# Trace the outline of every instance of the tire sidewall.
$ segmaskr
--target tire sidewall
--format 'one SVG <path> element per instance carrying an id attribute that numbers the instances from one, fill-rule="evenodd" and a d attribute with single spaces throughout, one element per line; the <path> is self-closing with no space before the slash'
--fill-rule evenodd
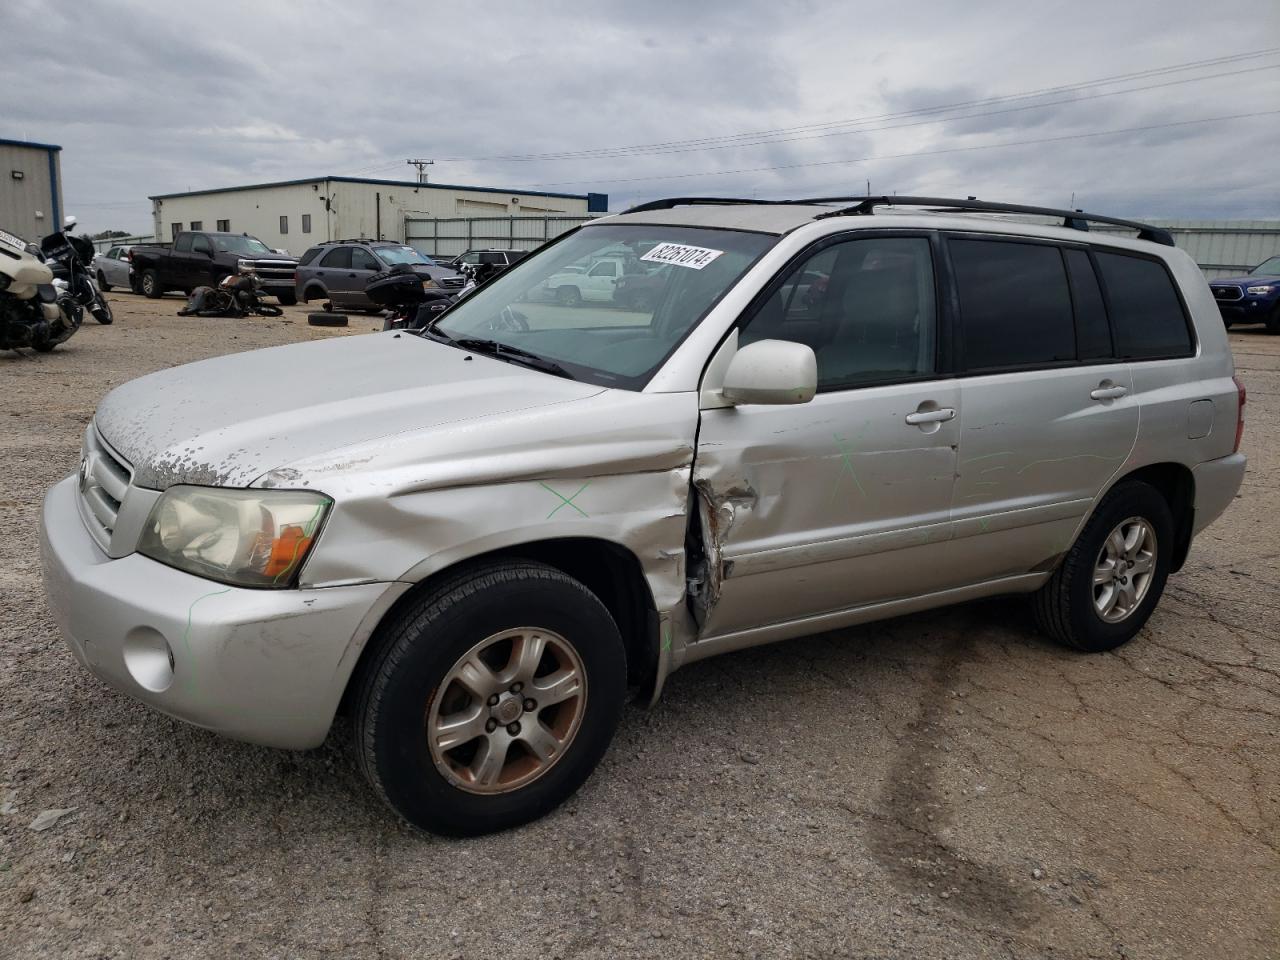
<path id="1" fill-rule="evenodd" d="M 1078 568 L 1072 572 L 1068 603 L 1077 645 L 1083 650 L 1098 652 L 1114 649 L 1132 638 L 1144 625 L 1161 598 L 1170 570 L 1174 545 L 1174 524 L 1167 502 L 1157 490 L 1145 483 L 1131 482 L 1118 487 L 1104 499 L 1082 532 L 1075 558 Z M 1094 605 L 1093 586 L 1093 570 L 1106 539 L 1117 525 L 1130 517 L 1142 517 L 1152 525 L 1156 540 L 1156 562 L 1152 580 L 1141 603 L 1135 611 L 1119 623 L 1108 623 L 1099 616 Z"/>
<path id="2" fill-rule="evenodd" d="M 366 723 L 366 750 L 371 748 L 374 771 L 388 800 L 410 823 L 440 833 L 466 835 L 504 829 L 540 817 L 558 805 L 583 783 L 606 750 L 620 716 L 626 688 L 625 655 L 615 623 L 601 604 L 558 579 L 506 580 L 471 593 L 439 612 L 411 622 L 394 644 L 375 681 L 380 689 L 368 708 L 377 712 Z M 572 745 L 546 773 L 523 788 L 501 795 L 473 794 L 453 785 L 436 767 L 426 741 L 426 722 L 443 678 L 472 646 L 492 634 L 519 627 L 539 627 L 554 631 L 572 643 L 582 661 L 587 679 L 586 709 Z"/>

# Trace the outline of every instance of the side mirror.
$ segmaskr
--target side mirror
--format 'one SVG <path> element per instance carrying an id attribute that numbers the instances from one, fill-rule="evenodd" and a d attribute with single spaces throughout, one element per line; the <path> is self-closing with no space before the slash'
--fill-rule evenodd
<path id="1" fill-rule="evenodd" d="M 816 358 L 813 349 L 804 344 L 779 340 L 762 340 L 740 348 L 730 362 L 724 378 L 723 397 L 734 404 L 766 404 L 773 405 L 807 403 L 815 396 L 817 383 Z"/>

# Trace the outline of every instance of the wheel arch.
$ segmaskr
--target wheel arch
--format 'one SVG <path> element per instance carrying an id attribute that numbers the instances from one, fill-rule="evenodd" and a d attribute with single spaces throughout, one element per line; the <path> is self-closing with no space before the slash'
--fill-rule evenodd
<path id="1" fill-rule="evenodd" d="M 600 599 L 616 622 L 626 650 L 628 686 L 638 689 L 638 697 L 646 702 L 656 679 L 659 648 L 659 621 L 653 595 L 639 560 L 631 550 L 612 541 L 593 537 L 572 537 L 541 540 L 507 546 L 471 556 L 431 573 L 403 593 L 382 615 L 348 676 L 339 712 L 346 712 L 359 679 L 385 641 L 384 628 L 406 608 L 447 581 L 466 575 L 467 571 L 498 561 L 524 560 L 542 563 L 578 580 Z"/>
<path id="2" fill-rule="evenodd" d="M 1176 572 L 1182 568 L 1188 556 L 1194 527 L 1195 482 L 1193 473 L 1186 465 L 1175 462 L 1161 462 L 1143 466 L 1117 477 L 1107 492 L 1126 481 L 1140 481 L 1152 486 L 1164 497 L 1169 506 L 1175 524 L 1175 539 L 1172 559 L 1171 572 Z"/>
<path id="3" fill-rule="evenodd" d="M 329 298 L 328 290 L 320 280 L 309 280 L 303 286 L 302 301 L 307 302 L 314 299 Z"/>

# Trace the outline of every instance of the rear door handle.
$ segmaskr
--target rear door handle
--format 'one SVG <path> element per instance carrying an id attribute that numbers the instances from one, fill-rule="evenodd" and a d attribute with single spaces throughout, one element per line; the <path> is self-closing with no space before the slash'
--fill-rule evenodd
<path id="1" fill-rule="evenodd" d="M 905 416 L 905 422 L 909 425 L 918 425 L 945 422 L 954 418 L 956 414 L 955 408 L 940 408 L 931 410 L 914 412 Z"/>
<path id="2" fill-rule="evenodd" d="M 1127 394 L 1127 387 L 1116 385 L 1105 386 L 1101 385 L 1090 393 L 1091 398 L 1097 400 L 1107 400 L 1121 398 Z"/>

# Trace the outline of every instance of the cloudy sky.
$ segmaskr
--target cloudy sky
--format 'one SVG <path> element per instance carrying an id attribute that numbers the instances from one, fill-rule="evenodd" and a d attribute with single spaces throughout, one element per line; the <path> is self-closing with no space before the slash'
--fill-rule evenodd
<path id="1" fill-rule="evenodd" d="M 429 2 L 187 3 L 6 0 L 0 51 L 6 86 L 0 136 L 61 144 L 66 205 L 88 229 L 149 230 L 151 194 L 328 174 L 411 179 L 407 157 L 435 157 L 430 179 L 450 183 L 610 193 L 612 209 L 661 195 L 806 196 L 872 191 L 964 196 L 1063 205 L 1135 217 L 1280 218 L 1280 4 L 1273 0 L 1117 0 L 1064 3 L 773 0 L 490 3 Z"/>

